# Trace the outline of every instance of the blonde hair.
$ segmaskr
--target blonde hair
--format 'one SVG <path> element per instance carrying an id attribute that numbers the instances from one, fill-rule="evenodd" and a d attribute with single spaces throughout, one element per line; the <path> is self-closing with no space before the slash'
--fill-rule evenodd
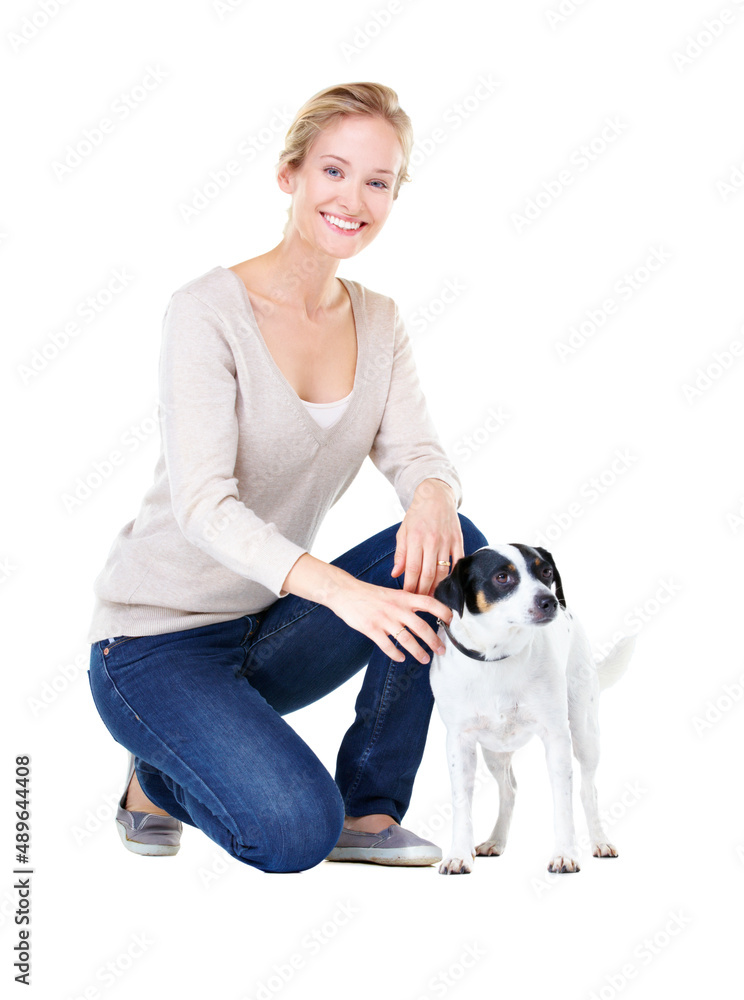
<path id="1" fill-rule="evenodd" d="M 388 122 L 394 129 L 403 152 L 403 161 L 393 188 L 393 200 L 397 199 L 401 184 L 411 180 L 408 169 L 413 143 L 413 132 L 410 118 L 400 106 L 397 93 L 391 88 L 382 84 L 365 82 L 329 86 L 314 95 L 299 109 L 285 137 L 285 145 L 276 164 L 277 173 L 285 164 L 297 169 L 302 165 L 315 138 L 327 127 L 342 117 L 353 115 L 366 115 L 378 117 Z M 290 204 L 285 234 L 292 217 Z"/>

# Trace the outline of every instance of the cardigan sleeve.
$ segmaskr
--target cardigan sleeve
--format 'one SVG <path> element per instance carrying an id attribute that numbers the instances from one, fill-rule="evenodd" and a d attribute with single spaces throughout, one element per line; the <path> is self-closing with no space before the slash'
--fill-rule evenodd
<path id="1" fill-rule="evenodd" d="M 190 291 L 174 291 L 165 314 L 159 364 L 160 425 L 174 518 L 186 539 L 234 572 L 263 585 L 278 597 L 287 596 L 280 587 L 296 560 L 307 551 L 281 534 L 274 523 L 262 520 L 240 500 L 235 470 L 238 444 L 236 365 L 220 314 Z"/>
<path id="2" fill-rule="evenodd" d="M 453 488 L 458 509 L 462 499 L 462 486 L 457 472 L 442 446 L 428 411 L 425 398 L 418 379 L 411 343 L 397 305 L 395 306 L 393 358 L 390 382 L 383 416 L 370 453 L 371 460 L 392 484 L 405 510 L 409 507 L 416 489 L 421 482 L 429 478 L 441 479 Z"/>

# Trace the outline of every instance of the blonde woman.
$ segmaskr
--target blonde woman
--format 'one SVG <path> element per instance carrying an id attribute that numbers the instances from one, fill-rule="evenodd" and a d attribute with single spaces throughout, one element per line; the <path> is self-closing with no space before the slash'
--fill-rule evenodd
<path id="1" fill-rule="evenodd" d="M 302 106 L 289 130 L 277 169 L 278 185 L 292 200 L 282 240 L 267 252 L 230 267 L 217 266 L 174 291 L 164 317 L 159 370 L 161 449 L 153 480 L 135 519 L 121 529 L 95 582 L 89 678 L 96 707 L 111 735 L 130 751 L 129 772 L 115 822 L 126 848 L 141 854 L 176 854 L 184 823 L 198 827 L 236 859 L 266 872 L 300 872 L 326 859 L 401 865 L 435 863 L 442 851 L 401 826 L 424 748 L 433 702 L 428 679 L 429 656 L 442 651 L 435 618 L 450 623 L 451 610 L 431 596 L 454 562 L 487 540 L 459 510 L 462 487 L 432 425 L 418 381 L 409 341 L 395 301 L 352 280 L 335 277 L 339 262 L 359 254 L 381 231 L 405 180 L 412 144 L 411 124 L 392 89 L 371 82 L 327 87 Z M 372 536 L 328 564 L 309 553 L 324 516 L 350 485 L 367 455 L 392 484 L 406 512 L 402 521 Z M 282 716 L 322 698 L 365 667 L 355 717 L 339 747 L 335 779 Z"/>

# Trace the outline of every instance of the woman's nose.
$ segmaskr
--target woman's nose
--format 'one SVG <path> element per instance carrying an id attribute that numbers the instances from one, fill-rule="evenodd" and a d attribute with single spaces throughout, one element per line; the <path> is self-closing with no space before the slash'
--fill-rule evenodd
<path id="1" fill-rule="evenodd" d="M 361 215 L 364 203 L 363 193 L 356 188 L 350 187 L 339 193 L 339 204 L 348 215 Z"/>

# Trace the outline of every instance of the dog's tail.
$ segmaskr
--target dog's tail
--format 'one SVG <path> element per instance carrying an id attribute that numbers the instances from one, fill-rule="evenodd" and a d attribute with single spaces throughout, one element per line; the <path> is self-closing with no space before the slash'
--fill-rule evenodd
<path id="1" fill-rule="evenodd" d="M 600 692 L 612 685 L 625 673 L 635 645 L 635 636 L 627 636 L 620 639 L 597 665 L 597 670 Z"/>

